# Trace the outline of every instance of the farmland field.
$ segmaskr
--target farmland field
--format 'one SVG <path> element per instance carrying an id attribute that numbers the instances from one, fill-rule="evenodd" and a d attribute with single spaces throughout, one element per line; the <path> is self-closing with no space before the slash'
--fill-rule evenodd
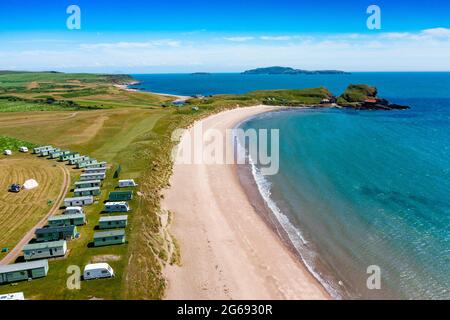
<path id="1" fill-rule="evenodd" d="M 10 157 L 0 156 L 0 247 L 12 249 L 17 242 L 49 211 L 52 206 L 48 204 L 48 200 L 55 201 L 61 189 L 63 180 L 63 171 L 52 162 L 41 158 L 21 154 Z M 19 193 L 12 193 L 7 191 L 10 184 L 15 183 L 23 184 L 27 179 L 34 179 L 40 184 L 37 188 L 30 190 L 23 190 Z M 0 259 L 7 255 L 4 253 L 0 253 Z"/>

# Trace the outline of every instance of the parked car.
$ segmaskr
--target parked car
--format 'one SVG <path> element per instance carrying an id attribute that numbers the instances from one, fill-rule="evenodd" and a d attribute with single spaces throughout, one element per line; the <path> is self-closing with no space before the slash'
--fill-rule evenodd
<path id="1" fill-rule="evenodd" d="M 12 184 L 9 189 L 10 193 L 11 192 L 17 193 L 21 191 L 21 186 L 18 184 Z"/>

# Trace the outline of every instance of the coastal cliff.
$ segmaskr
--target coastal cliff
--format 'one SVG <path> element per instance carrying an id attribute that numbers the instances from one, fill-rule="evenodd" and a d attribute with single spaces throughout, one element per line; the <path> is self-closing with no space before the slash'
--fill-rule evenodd
<path id="1" fill-rule="evenodd" d="M 346 89 L 343 94 L 336 99 L 337 104 L 342 107 L 352 108 L 356 109 L 373 110 L 398 110 L 408 109 L 410 107 L 396 104 L 392 104 L 387 100 L 381 98 L 377 96 L 378 92 L 376 87 L 371 86 L 364 84 L 350 84 Z"/>

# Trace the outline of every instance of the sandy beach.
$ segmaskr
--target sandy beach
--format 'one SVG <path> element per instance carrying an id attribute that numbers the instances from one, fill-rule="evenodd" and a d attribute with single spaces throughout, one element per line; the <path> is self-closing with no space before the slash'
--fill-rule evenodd
<path id="1" fill-rule="evenodd" d="M 243 188 L 238 177 L 236 165 L 208 164 L 175 164 L 170 189 L 165 191 L 163 207 L 174 212 L 173 221 L 170 229 L 181 247 L 182 266 L 168 266 L 164 272 L 168 282 L 166 299 L 329 299 L 329 295 L 258 213 Z M 244 119 L 263 112 L 270 111 L 273 107 L 257 106 L 253 107 L 235 109 L 211 116 L 201 121 L 204 129 L 216 129 L 224 133 L 226 129 L 232 128 Z M 186 135 L 193 135 L 192 128 Z M 185 137 L 180 144 L 183 149 Z"/>

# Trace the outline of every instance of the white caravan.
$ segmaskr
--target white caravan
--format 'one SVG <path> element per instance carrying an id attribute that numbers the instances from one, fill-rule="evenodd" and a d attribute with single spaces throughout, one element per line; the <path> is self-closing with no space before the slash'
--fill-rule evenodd
<path id="1" fill-rule="evenodd" d="M 89 264 L 85 266 L 83 276 L 84 280 L 96 279 L 103 278 L 110 278 L 115 276 L 114 271 L 109 265 L 108 263 L 96 263 L 92 264 Z"/>

